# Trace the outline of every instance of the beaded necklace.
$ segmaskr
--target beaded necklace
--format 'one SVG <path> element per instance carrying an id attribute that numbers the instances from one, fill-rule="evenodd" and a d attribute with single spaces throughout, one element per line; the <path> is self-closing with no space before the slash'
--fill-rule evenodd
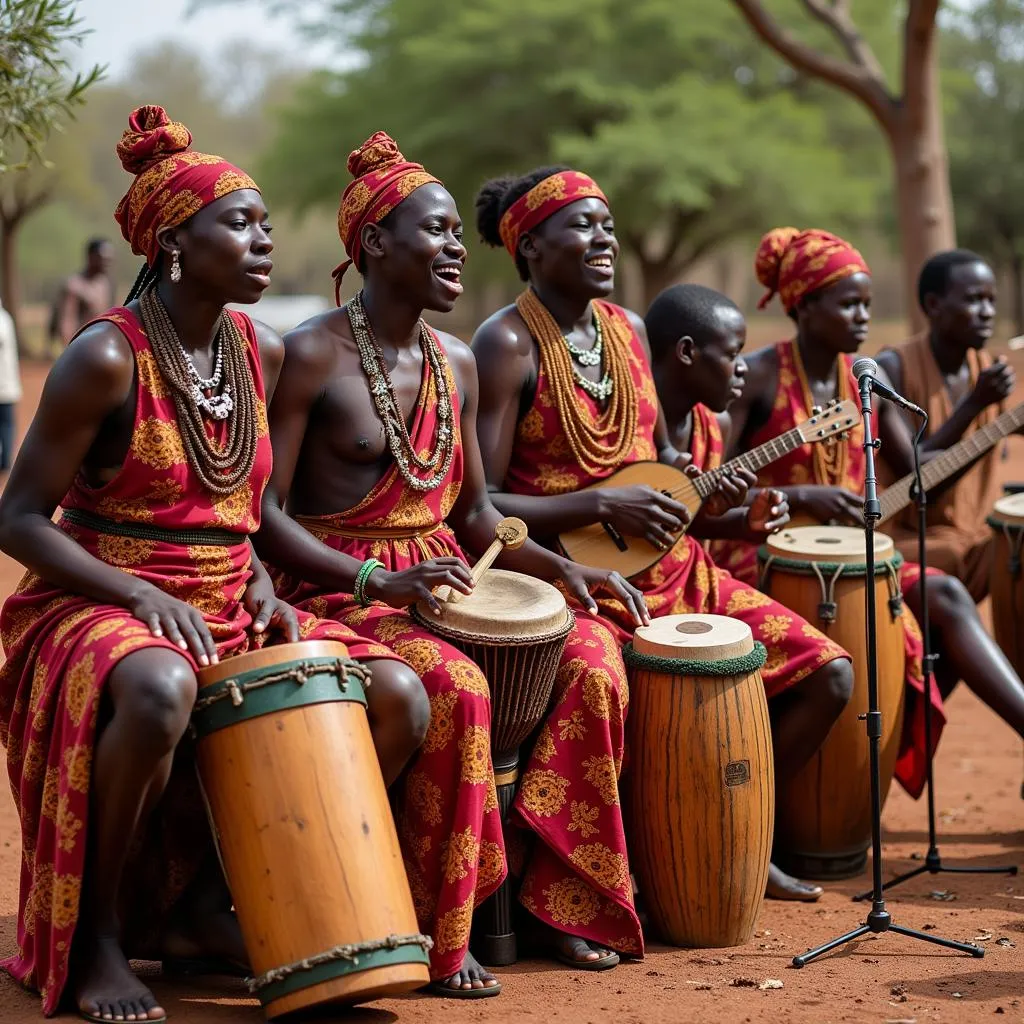
<path id="1" fill-rule="evenodd" d="M 836 437 L 830 437 L 812 446 L 813 454 L 814 479 L 821 485 L 830 486 L 843 486 L 846 479 L 849 447 L 845 441 L 841 441 Z M 812 415 L 816 405 L 803 362 L 798 343 L 795 339 L 792 343 L 793 360 L 802 392 L 804 404 L 808 415 Z M 836 399 L 841 402 L 851 398 L 851 387 L 842 356 L 836 356 L 837 374 Z"/>
<path id="2" fill-rule="evenodd" d="M 374 335 L 360 292 L 348 303 L 347 310 L 362 365 L 378 415 L 383 423 L 388 446 L 401 476 L 411 488 L 424 492 L 434 490 L 446 479 L 454 456 L 455 444 L 454 406 L 448 385 L 446 359 L 435 337 L 423 320 L 419 321 L 420 346 L 436 389 L 437 401 L 437 427 L 433 450 L 423 457 L 418 454 L 410 437 L 383 353 Z M 413 474 L 413 468 L 430 475 L 422 477 Z"/>

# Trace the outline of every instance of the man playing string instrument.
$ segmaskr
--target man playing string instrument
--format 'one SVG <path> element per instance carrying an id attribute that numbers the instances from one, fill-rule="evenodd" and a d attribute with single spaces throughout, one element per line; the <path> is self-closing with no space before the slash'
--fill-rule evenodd
<path id="1" fill-rule="evenodd" d="M 550 539 L 567 529 L 606 521 L 624 535 L 646 537 L 665 552 L 660 561 L 633 581 L 644 594 L 652 615 L 705 611 L 743 618 L 770 652 L 763 674 L 772 714 L 778 773 L 796 772 L 816 752 L 851 696 L 853 679 L 848 655 L 809 624 L 716 567 L 694 536 L 680 535 L 682 506 L 647 486 L 584 490 L 623 466 L 644 460 L 706 468 L 721 456 L 721 438 L 711 413 L 694 418 L 692 432 L 678 434 L 681 450 L 669 439 L 657 398 L 643 322 L 636 315 L 609 302 L 618 247 L 607 199 L 593 180 L 579 171 L 546 167 L 516 179 L 501 179 L 485 184 L 477 199 L 478 227 L 486 243 L 505 247 L 527 287 L 515 304 L 498 311 L 479 328 L 473 342 L 481 380 L 479 435 L 488 481 L 499 510 L 525 520 L 535 535 Z M 784 503 L 763 500 L 740 516 L 745 528 L 761 534 L 784 520 Z M 601 614 L 622 642 L 632 637 L 633 621 L 628 608 L 614 595 L 598 599 Z M 820 888 L 803 885 L 772 866 L 768 894 L 787 899 L 818 899 Z M 693 530 L 722 528 L 704 507 Z M 732 480 L 732 501 L 740 503 L 743 493 Z M 730 352 L 740 343 L 730 335 Z"/>

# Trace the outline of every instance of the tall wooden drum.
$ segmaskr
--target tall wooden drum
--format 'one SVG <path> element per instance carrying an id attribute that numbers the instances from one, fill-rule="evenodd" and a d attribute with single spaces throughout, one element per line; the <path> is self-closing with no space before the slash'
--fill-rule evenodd
<path id="1" fill-rule="evenodd" d="M 197 741 L 198 766 L 222 861 L 255 977 L 250 982 L 269 1018 L 333 1004 L 351 1004 L 410 991 L 429 982 L 428 940 L 420 934 L 387 796 L 369 730 L 363 686 L 368 671 L 348 658 L 344 644 L 313 641 L 273 647 L 229 659 L 199 672 L 200 689 L 192 721 Z"/>
<path id="2" fill-rule="evenodd" d="M 1002 497 L 995 502 L 993 510 L 987 521 L 994 531 L 994 547 L 991 568 L 990 594 L 995 639 L 1019 675 L 1024 671 L 1024 636 L 1021 632 L 1022 613 L 1024 613 L 1024 576 L 1022 572 L 1022 544 L 1024 540 L 1024 492 Z"/>
<path id="3" fill-rule="evenodd" d="M 630 858 L 653 925 L 662 938 L 673 945 L 696 948 L 739 946 L 750 940 L 765 891 L 771 853 L 774 806 L 774 779 L 770 720 L 759 670 L 765 661 L 765 648 L 754 642 L 749 627 L 738 620 L 716 615 L 676 615 L 659 618 L 637 631 L 624 656 L 630 669 L 631 701 L 627 723 L 631 764 L 628 775 Z"/>
<path id="4" fill-rule="evenodd" d="M 854 696 L 819 750 L 793 780 L 778 789 L 775 861 L 783 869 L 805 878 L 829 880 L 851 877 L 864 870 L 871 836 L 869 749 L 865 723 L 859 719 L 868 709 L 865 587 L 867 583 L 864 530 L 858 528 L 835 526 L 807 526 L 786 529 L 770 537 L 760 552 L 763 591 L 810 622 L 852 655 L 855 680 Z M 883 804 L 892 780 L 901 736 L 904 702 L 905 655 L 899 570 L 902 560 L 889 536 L 875 533 L 875 577 L 878 683 L 883 733 L 880 746 L 881 794 Z"/>
<path id="5" fill-rule="evenodd" d="M 517 572 L 490 568 L 476 583 L 473 593 L 457 602 L 443 603 L 441 616 L 435 616 L 423 602 L 412 608 L 413 617 L 423 626 L 454 644 L 481 668 L 490 686 L 492 711 L 491 743 L 498 799 L 503 820 L 512 805 L 517 787 L 520 746 L 531 736 L 548 709 L 565 642 L 576 621 L 561 592 L 549 583 Z M 517 942 L 512 926 L 512 895 L 508 881 L 477 911 L 477 946 L 482 962 L 499 967 L 516 962 Z"/>

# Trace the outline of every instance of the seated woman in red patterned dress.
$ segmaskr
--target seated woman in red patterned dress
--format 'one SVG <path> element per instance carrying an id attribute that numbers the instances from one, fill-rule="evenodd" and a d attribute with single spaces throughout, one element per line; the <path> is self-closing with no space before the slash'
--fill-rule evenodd
<path id="1" fill-rule="evenodd" d="M 192 152 L 190 132 L 155 106 L 135 110 L 117 149 L 122 165 L 137 177 L 116 212 L 125 238 L 148 261 L 127 303 L 84 327 L 50 372 L 36 413 L 0 503 L 0 548 L 30 568 L 0 615 L 6 662 L 0 673 L 0 732 L 21 824 L 22 864 L 17 953 L 2 964 L 17 980 L 41 992 L 45 1015 L 57 1013 L 65 995 L 88 1021 L 155 1021 L 167 1015 L 130 968 L 127 957 L 188 960 L 193 970 L 208 956 L 243 967 L 246 956 L 217 863 L 189 755 L 175 757 L 197 692 L 196 670 L 279 636 L 339 640 L 373 668 L 377 723 L 374 735 L 385 773 L 393 779 L 424 737 L 430 710 L 418 676 L 401 659 L 336 623 L 299 615 L 274 595 L 270 579 L 250 547 L 272 461 L 265 406 L 282 361 L 282 341 L 268 329 L 224 308 L 227 302 L 255 303 L 269 283 L 271 242 L 266 208 L 252 179 L 220 158 Z"/>
<path id="2" fill-rule="evenodd" d="M 762 674 L 771 709 L 777 777 L 797 772 L 818 749 L 852 694 L 853 676 L 848 654 L 808 623 L 716 566 L 697 539 L 724 508 L 707 501 L 687 534 L 679 536 L 683 507 L 649 486 L 587 489 L 622 466 L 646 460 L 702 468 L 721 455 L 721 437 L 696 429 L 685 452 L 676 449 L 668 437 L 653 378 L 643 321 L 635 314 L 609 302 L 618 250 L 612 214 L 600 189 L 587 175 L 567 169 L 545 168 L 511 180 L 500 179 L 484 185 L 477 199 L 478 226 L 485 242 L 506 248 L 526 286 L 516 303 L 499 310 L 478 329 L 472 344 L 478 362 L 481 392 L 478 434 L 485 468 L 496 506 L 505 514 L 520 516 L 538 537 L 553 538 L 567 529 L 608 521 L 623 535 L 646 537 L 666 552 L 659 562 L 633 579 L 654 616 L 688 612 L 724 614 L 744 620 L 769 652 Z M 775 898 L 814 901 L 823 890 L 797 881 L 771 865 L 767 892 Z M 624 606 L 612 595 L 598 598 L 600 614 L 621 642 L 630 638 L 634 628 Z M 772 502 L 762 502 L 743 517 L 757 531 L 770 525 Z"/>
<path id="3" fill-rule="evenodd" d="M 745 451 L 784 432 L 811 416 L 811 408 L 858 395 L 852 368 L 854 356 L 868 335 L 872 285 L 869 268 L 859 252 L 846 241 L 825 231 L 781 228 L 764 235 L 755 261 L 758 278 L 768 290 L 763 305 L 777 293 L 787 314 L 795 323 L 795 337 L 747 356 L 748 374 L 742 396 L 730 405 L 733 452 Z M 973 599 L 959 579 L 929 569 L 928 606 L 933 651 L 939 656 L 935 666 L 933 752 L 945 721 L 943 701 L 961 679 L 1021 736 L 1024 736 L 1024 685 L 979 619 Z M 785 490 L 796 520 L 806 522 L 860 524 L 865 467 L 862 426 L 856 426 L 846 444 L 805 445 L 765 467 L 758 476 L 761 485 Z M 914 797 L 920 796 L 925 782 L 924 706 L 921 669 L 922 637 L 915 621 L 905 616 L 907 659 L 907 700 L 903 739 L 895 776 Z M 911 435 L 897 406 L 877 398 L 873 404 L 874 435 L 881 440 L 880 456 L 897 478 L 912 470 Z M 722 563 L 742 579 L 755 579 L 757 546 L 739 544 L 723 552 Z M 919 618 L 921 613 L 920 566 L 906 562 L 900 575 L 907 607 Z M 923 460 L 942 450 L 927 439 L 922 444 Z"/>

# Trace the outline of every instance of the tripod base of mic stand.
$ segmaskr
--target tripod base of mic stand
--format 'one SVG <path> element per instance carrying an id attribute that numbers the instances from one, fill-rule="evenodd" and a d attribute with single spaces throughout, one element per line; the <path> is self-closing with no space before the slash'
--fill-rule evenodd
<path id="1" fill-rule="evenodd" d="M 943 938 L 904 927 L 893 923 L 883 901 L 876 901 L 868 915 L 865 924 L 843 935 L 793 958 L 792 963 L 794 967 L 801 968 L 834 949 L 868 934 L 879 934 L 891 931 L 903 935 L 962 952 L 977 958 L 984 957 L 984 949 L 978 946 Z"/>
<path id="2" fill-rule="evenodd" d="M 928 852 L 922 865 L 910 871 L 898 876 L 883 884 L 882 892 L 926 873 L 931 874 L 947 873 L 960 874 L 1003 874 L 1015 877 L 1018 873 L 1018 865 L 966 867 L 947 867 L 942 864 L 941 856 L 937 848 L 931 848 Z M 873 889 L 853 897 L 853 902 L 863 902 L 873 897 Z"/>

